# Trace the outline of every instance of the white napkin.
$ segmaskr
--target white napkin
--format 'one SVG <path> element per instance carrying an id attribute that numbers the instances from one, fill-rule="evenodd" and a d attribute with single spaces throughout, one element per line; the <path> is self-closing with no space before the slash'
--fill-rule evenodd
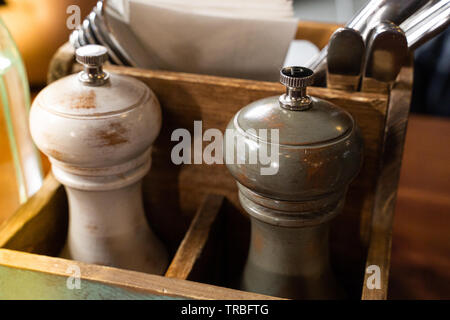
<path id="1" fill-rule="evenodd" d="M 283 0 L 258 0 L 254 1 L 222 0 L 192 0 L 188 2 L 177 0 L 110 0 L 108 6 L 114 5 L 117 12 L 123 16 L 122 20 L 129 23 L 130 27 L 147 51 L 156 69 L 260 80 L 278 81 L 278 71 L 282 66 L 291 41 L 295 38 L 298 22 L 293 16 L 292 1 Z"/>
<path id="2" fill-rule="evenodd" d="M 182 0 L 130 0 L 131 2 L 149 4 L 190 13 L 203 14 L 208 15 L 247 18 L 269 18 L 273 19 L 278 18 L 293 18 L 293 9 L 292 0 L 213 0 L 192 0 L 188 1 Z"/>
<path id="3" fill-rule="evenodd" d="M 310 60 L 317 55 L 320 51 L 318 47 L 310 41 L 304 40 L 293 40 L 290 45 L 283 66 L 307 66 Z"/>

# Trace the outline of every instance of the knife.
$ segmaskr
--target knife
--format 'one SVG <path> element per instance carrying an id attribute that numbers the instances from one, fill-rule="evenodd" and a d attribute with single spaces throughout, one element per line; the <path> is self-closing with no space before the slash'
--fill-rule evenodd
<path id="1" fill-rule="evenodd" d="M 408 55 L 408 45 L 406 36 L 402 29 L 393 23 L 385 21 L 373 28 L 369 34 L 366 42 L 367 52 L 365 60 L 364 71 L 361 88 L 361 91 L 368 92 L 380 92 L 387 93 L 391 85 L 395 80 Z"/>
<path id="2" fill-rule="evenodd" d="M 371 0 L 359 11 L 358 11 L 345 26 L 359 31 L 365 41 L 369 32 L 369 31 L 380 22 L 386 20 L 399 24 L 406 19 L 424 5 L 430 1 L 428 0 Z M 315 71 L 315 80 L 314 85 L 319 86 L 324 86 L 326 81 L 326 60 L 328 49 L 328 45 L 321 50 L 322 51 L 305 66 Z"/>
<path id="3" fill-rule="evenodd" d="M 357 90 L 360 80 L 363 66 L 365 51 L 365 43 L 360 33 L 354 29 L 348 28 L 340 28 L 335 31 L 331 37 L 328 45 L 327 66 L 327 86 L 332 89 L 337 89 L 353 91 Z"/>

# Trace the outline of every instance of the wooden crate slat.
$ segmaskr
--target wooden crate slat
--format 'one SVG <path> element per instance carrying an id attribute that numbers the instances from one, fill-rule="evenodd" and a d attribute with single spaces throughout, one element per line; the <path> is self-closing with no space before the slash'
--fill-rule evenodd
<path id="1" fill-rule="evenodd" d="M 51 255 L 57 255 L 63 246 L 67 232 L 68 206 L 64 189 L 51 173 L 45 179 L 42 187 L 8 219 L 0 226 L 0 248 L 6 248 L 33 253 L 37 253 Z"/>
<path id="2" fill-rule="evenodd" d="M 213 234 L 214 230 L 213 224 L 220 222 L 218 216 L 225 200 L 221 195 L 208 194 L 204 199 L 176 253 L 165 275 L 167 277 L 173 278 L 194 280 L 193 277 L 195 274 L 202 273 L 203 279 L 205 273 L 217 273 L 221 268 L 212 260 L 207 267 L 205 261 L 205 255 L 208 254 L 206 246 L 215 240 L 211 238 L 223 236 L 223 234 Z M 212 252 L 216 257 L 222 252 Z"/>
<path id="3" fill-rule="evenodd" d="M 299 21 L 297 32 L 295 38 L 297 39 L 301 39 L 310 41 L 316 45 L 320 49 L 327 45 L 332 34 L 337 28 L 342 27 L 342 24 L 327 23 L 311 21 Z"/>
<path id="4" fill-rule="evenodd" d="M 226 300 L 245 299 L 253 300 L 274 299 L 268 296 L 256 294 L 183 280 L 96 265 L 92 265 L 64 259 L 26 253 L 4 249 L 0 249 L 0 299 L 104 299 L 171 299 L 176 298 L 199 299 L 222 299 Z M 79 268 L 81 279 L 81 290 L 67 288 L 67 278 L 73 276 L 75 268 Z"/>
<path id="5" fill-rule="evenodd" d="M 378 289 L 369 289 L 366 284 L 371 274 L 365 273 L 362 296 L 362 300 L 383 300 L 387 298 L 392 236 L 392 227 L 396 200 L 401 166 L 411 98 L 412 86 L 412 67 L 402 69 L 392 90 L 390 96 L 388 112 L 385 126 L 382 156 L 380 160 L 380 168 L 376 188 L 374 209 L 371 217 L 371 224 L 370 244 L 366 264 L 366 268 L 373 265 L 380 267 L 381 275 L 381 287 Z M 412 65 L 412 57 L 410 57 L 410 65 Z"/>

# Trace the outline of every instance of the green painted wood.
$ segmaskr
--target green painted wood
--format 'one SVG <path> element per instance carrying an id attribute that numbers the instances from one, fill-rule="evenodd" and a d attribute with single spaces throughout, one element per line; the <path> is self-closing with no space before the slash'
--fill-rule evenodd
<path id="1" fill-rule="evenodd" d="M 36 271 L 24 270 L 0 265 L 0 299 L 5 300 L 9 299 L 38 300 L 122 300 L 126 300 L 130 299 L 137 300 L 157 300 L 180 299 L 176 297 L 155 295 L 131 290 L 116 286 L 84 279 L 80 279 L 80 288 L 69 289 L 69 286 L 75 284 L 74 278 L 54 275 Z"/>

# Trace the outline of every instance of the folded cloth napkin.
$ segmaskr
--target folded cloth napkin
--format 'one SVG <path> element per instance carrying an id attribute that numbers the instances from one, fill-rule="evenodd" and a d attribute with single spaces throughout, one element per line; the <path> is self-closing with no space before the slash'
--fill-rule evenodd
<path id="1" fill-rule="evenodd" d="M 153 68 L 165 70 L 261 80 L 276 81 L 278 77 L 278 70 L 283 65 L 290 43 L 294 39 L 299 21 L 293 17 L 292 2 L 284 0 L 263 0 L 242 2 L 235 0 L 222 1 L 212 0 L 198 0 L 187 2 L 175 0 L 133 0 L 115 1 L 106 3 L 115 7 L 123 22 L 127 23 L 151 59 Z"/>

